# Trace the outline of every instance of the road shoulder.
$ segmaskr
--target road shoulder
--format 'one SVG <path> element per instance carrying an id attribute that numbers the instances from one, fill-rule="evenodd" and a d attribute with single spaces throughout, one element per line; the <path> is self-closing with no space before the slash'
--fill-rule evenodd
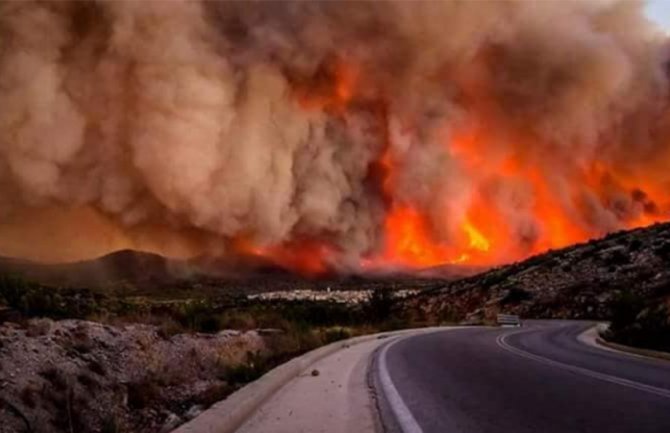
<path id="1" fill-rule="evenodd" d="M 640 358 L 651 359 L 658 359 L 670 361 L 670 353 L 661 352 L 652 350 L 637 348 L 607 341 L 599 335 L 599 324 L 586 330 L 578 336 L 578 340 L 590 346 L 605 350 Z"/>
<path id="2" fill-rule="evenodd" d="M 372 354 L 386 340 L 373 340 L 343 349 L 317 362 L 281 389 L 247 420 L 237 432 L 242 433 L 258 433 L 262 432 L 285 433 L 344 433 L 349 432 L 372 433 L 377 432 L 373 401 L 370 396 L 366 374 L 369 361 Z M 318 375 L 311 374 L 318 371 Z"/>

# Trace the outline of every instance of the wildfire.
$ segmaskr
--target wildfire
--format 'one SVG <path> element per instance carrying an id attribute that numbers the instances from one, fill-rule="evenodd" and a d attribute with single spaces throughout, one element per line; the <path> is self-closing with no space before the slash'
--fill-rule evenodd
<path id="1" fill-rule="evenodd" d="M 400 206 L 390 212 L 387 217 L 385 225 L 386 243 L 386 259 L 394 262 L 398 262 L 406 265 L 423 266 L 432 266 L 444 263 L 446 258 L 449 257 L 449 252 L 444 246 L 434 243 L 425 219 L 417 210 L 410 207 Z"/>
<path id="2" fill-rule="evenodd" d="M 341 114 L 345 110 L 347 105 L 352 99 L 354 95 L 354 90 L 357 84 L 358 76 L 357 70 L 352 65 L 345 62 L 340 59 L 337 59 L 330 63 L 325 63 L 318 71 L 315 77 L 310 80 L 298 81 L 295 86 L 295 93 L 300 106 L 307 110 L 319 110 Z"/>
<path id="3" fill-rule="evenodd" d="M 640 211 L 623 219 L 630 228 L 649 224 L 666 219 L 654 201 L 662 195 L 660 186 L 648 181 L 643 188 L 639 179 L 618 172 L 604 163 L 596 162 L 587 169 L 568 163 L 566 170 L 571 170 L 575 182 L 558 192 L 529 151 L 534 146 L 523 142 L 501 153 L 488 145 L 495 138 L 476 128 L 462 131 L 444 141 L 447 152 L 475 182 L 474 188 L 458 219 L 451 215 L 444 215 L 444 220 L 434 219 L 417 204 L 395 199 L 399 168 L 389 142 L 373 165 L 382 173 L 376 181 L 388 207 L 384 219 L 381 249 L 361 259 L 361 267 L 368 269 L 389 264 L 413 268 L 429 267 L 444 264 L 466 264 L 491 265 L 579 242 L 597 234 L 583 224 L 579 214 L 584 212 L 580 188 L 582 183 L 601 193 L 600 200 L 607 201 L 607 189 L 615 185 L 617 191 L 629 191 L 633 200 L 640 200 Z M 343 116 L 352 102 L 356 100 L 360 78 L 358 68 L 338 57 L 333 62 L 323 65 L 314 80 L 295 83 L 295 92 L 298 103 L 304 110 L 319 110 Z M 260 249 L 246 242 L 244 249 L 258 255 L 269 257 L 282 266 L 311 275 L 318 275 L 328 270 L 327 263 L 337 249 L 327 242 L 308 239 Z M 491 185 L 514 184 L 527 185 L 526 198 L 510 208 L 518 210 L 519 226 L 509 225 L 509 203 L 502 205 L 489 197 Z M 523 233 L 524 220 L 537 221 L 534 231 Z"/>
<path id="4" fill-rule="evenodd" d="M 416 267 L 426 267 L 449 263 L 466 263 L 481 253 L 489 251 L 490 247 L 490 241 L 470 222 L 466 220 L 461 224 L 459 233 L 462 244 L 452 244 L 436 241 L 437 237 L 431 231 L 428 221 L 417 209 L 407 206 L 399 206 L 388 214 L 385 226 L 386 241 L 384 259 L 393 263 Z"/>
<path id="5" fill-rule="evenodd" d="M 307 239 L 283 244 L 264 246 L 259 245 L 252 240 L 250 236 L 239 236 L 231 241 L 231 247 L 234 252 L 241 255 L 263 257 L 267 258 L 282 268 L 293 270 L 308 276 L 317 276 L 323 274 L 328 270 L 326 264 L 328 258 L 332 253 L 329 246 L 325 243 L 314 240 Z"/>
<path id="6" fill-rule="evenodd" d="M 470 223 L 466 221 L 463 225 L 463 229 L 468 236 L 469 240 L 469 246 L 475 250 L 484 251 L 488 251 L 490 247 L 490 242 L 479 232 L 477 228 Z"/>
<path id="7" fill-rule="evenodd" d="M 63 261 L 62 242 L 24 242 L 17 233 L 56 233 L 81 244 L 81 257 L 123 246 L 185 256 L 230 254 L 231 261 L 252 256 L 252 264 L 272 263 L 310 275 L 393 267 L 416 268 L 451 263 L 488 266 L 504 263 L 615 231 L 670 220 L 670 39 L 644 18 L 642 2 L 467 2 L 457 0 L 433 2 L 299 2 L 271 7 L 253 2 L 91 2 L 53 7 L 49 1 L 0 2 L 0 23 L 6 48 L 0 52 L 0 254 Z M 107 247 L 87 236 L 61 235 L 79 231 L 96 214 L 109 231 Z M 54 219 L 51 214 L 84 206 L 85 210 Z M 41 218 L 23 218 L 37 212 Z"/>

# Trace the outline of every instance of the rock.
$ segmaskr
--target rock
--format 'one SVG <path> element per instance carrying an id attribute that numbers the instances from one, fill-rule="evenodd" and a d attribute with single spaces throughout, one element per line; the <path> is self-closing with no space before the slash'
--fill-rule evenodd
<path id="1" fill-rule="evenodd" d="M 218 336 L 225 337 L 236 337 L 240 335 L 241 335 L 241 331 L 229 329 L 227 329 L 220 331 L 218 334 Z"/>
<path id="2" fill-rule="evenodd" d="M 459 322 L 460 327 L 461 326 L 475 326 L 482 325 L 483 321 L 479 318 L 469 318 Z"/>
<path id="3" fill-rule="evenodd" d="M 168 433 L 184 422 L 180 417 L 173 413 L 170 413 L 167 418 L 160 430 L 161 433 Z"/>
<path id="4" fill-rule="evenodd" d="M 34 319 L 29 321 L 26 332 L 27 336 L 32 337 L 43 336 L 49 333 L 52 327 L 53 321 L 49 319 Z"/>
<path id="5" fill-rule="evenodd" d="M 471 324 L 479 324 L 483 323 L 484 319 L 484 313 L 483 309 L 480 308 L 468 314 L 467 315 L 464 321 L 465 322 Z"/>
<path id="6" fill-rule="evenodd" d="M 320 375 L 320 374 L 319 370 L 315 369 L 313 371 L 312 369 L 311 376 L 315 377 Z"/>
<path id="7" fill-rule="evenodd" d="M 203 411 L 203 407 L 200 405 L 193 405 L 183 416 L 186 421 L 190 420 L 198 416 Z"/>
<path id="8" fill-rule="evenodd" d="M 35 405 L 27 409 L 27 416 L 34 421 L 33 431 L 53 431 L 50 424 L 51 395 L 62 394 L 62 384 L 53 384 L 43 375 L 55 368 L 70 380 L 73 391 L 73 410 L 78 410 L 93 425 L 102 425 L 114 413 L 124 431 L 171 431 L 184 421 L 198 415 L 204 408 L 194 405 L 194 396 L 199 395 L 199 383 L 218 382 L 222 366 L 233 365 L 243 361 L 248 352 L 255 353 L 266 349 L 266 342 L 255 334 L 234 332 L 228 337 L 215 335 L 206 337 L 196 334 L 184 334 L 169 340 L 157 339 L 154 326 L 140 326 L 118 327 L 119 332 L 113 333 L 108 325 L 72 320 L 29 320 L 23 329 L 15 330 L 13 325 L 0 325 L 0 342 L 5 347 L 0 348 L 0 389 L 3 395 L 15 395 L 20 397 L 25 389 L 48 387 L 48 393 L 34 392 Z M 0 431 L 12 418 L 11 413 L 0 410 Z M 228 390 L 229 386 L 223 386 L 211 397 L 219 400 Z M 86 353 L 76 350 L 83 345 L 89 348 Z M 162 411 L 166 407 L 174 407 L 174 413 Z M 132 383 L 134 393 L 130 399 L 129 387 Z M 39 335 L 48 330 L 48 335 Z M 134 406 L 139 401 L 142 407 Z"/>
<path id="9" fill-rule="evenodd" d="M 281 334 L 284 334 L 284 331 L 280 329 L 272 328 L 267 328 L 263 329 L 257 329 L 256 331 L 259 335 L 263 337 Z"/>

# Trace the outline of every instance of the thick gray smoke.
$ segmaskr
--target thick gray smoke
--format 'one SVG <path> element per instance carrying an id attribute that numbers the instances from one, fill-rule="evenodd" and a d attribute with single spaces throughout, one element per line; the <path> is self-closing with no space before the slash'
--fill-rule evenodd
<path id="1" fill-rule="evenodd" d="M 476 130 L 487 139 L 482 157 L 494 160 L 510 155 L 541 173 L 561 210 L 591 234 L 622 227 L 649 193 L 644 184 L 666 189 L 670 182 L 669 41 L 642 16 L 641 3 L 628 1 L 240 2 L 150 1 L 20 2 L 0 4 L 0 219 L 0 239 L 46 226 L 62 231 L 62 224 L 85 225 L 76 208 L 95 213 L 115 234 L 141 243 L 143 227 L 153 227 L 156 237 L 196 237 L 198 248 L 226 250 L 230 239 L 245 238 L 258 245 L 275 245 L 299 239 L 320 239 L 336 247 L 341 263 L 384 248 L 384 217 L 392 203 L 408 203 L 428 215 L 438 240 L 448 243 L 474 196 L 484 194 L 522 243 L 541 238 L 542 226 L 534 211 L 533 188 L 522 179 L 499 178 L 467 164 L 450 145 L 460 130 Z M 579 185 L 579 197 L 574 197 L 575 172 L 596 160 L 628 179 L 642 179 L 637 198 L 627 188 Z M 393 161 L 393 193 L 384 188 L 378 163 L 384 154 Z M 26 221 L 21 215 L 46 213 L 48 209 L 70 209 L 67 217 Z M 26 255 L 57 246 L 41 245 L 18 248 Z M 16 239 L 0 244 L 10 254 Z M 646 203 L 660 213 L 665 203 Z M 40 257 L 59 258 L 57 249 L 50 254 L 40 252 Z"/>

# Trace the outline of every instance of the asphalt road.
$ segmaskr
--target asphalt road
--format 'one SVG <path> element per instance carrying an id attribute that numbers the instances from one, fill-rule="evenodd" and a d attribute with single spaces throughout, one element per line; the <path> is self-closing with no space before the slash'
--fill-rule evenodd
<path id="1" fill-rule="evenodd" d="M 391 343 L 377 355 L 375 372 L 377 393 L 381 394 L 382 418 L 387 430 L 416 433 L 670 433 L 670 362 L 641 358 L 593 347 L 577 340 L 577 336 L 590 326 L 586 323 L 557 321 L 553 322 L 534 322 L 520 329 L 473 328 L 434 333 L 407 338 Z"/>

